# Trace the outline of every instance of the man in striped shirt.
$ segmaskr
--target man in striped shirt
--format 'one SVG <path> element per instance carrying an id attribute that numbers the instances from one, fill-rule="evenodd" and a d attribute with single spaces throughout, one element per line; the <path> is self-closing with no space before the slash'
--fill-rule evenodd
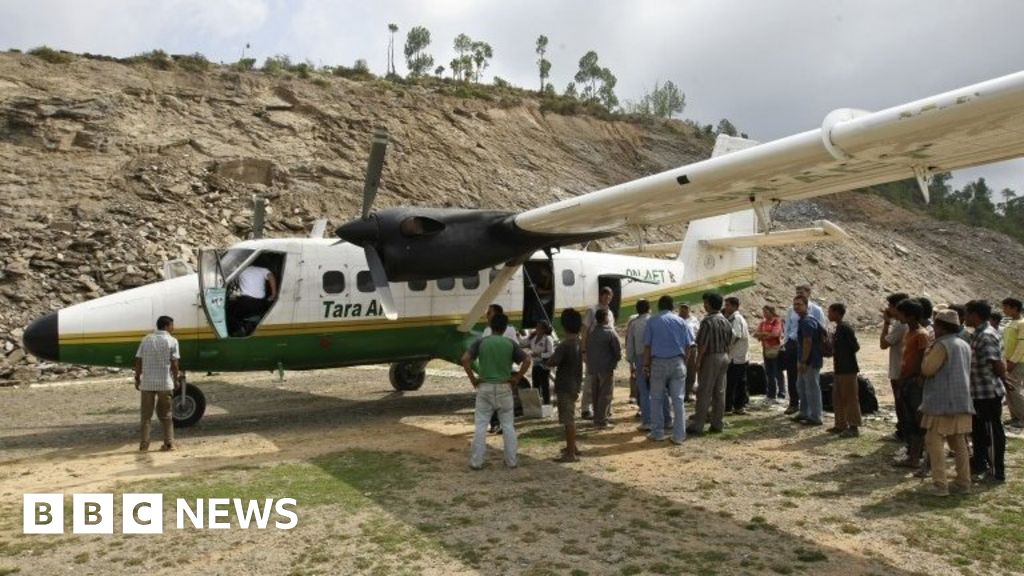
<path id="1" fill-rule="evenodd" d="M 135 362 L 135 388 L 141 391 L 141 428 L 140 451 L 145 451 L 149 449 L 151 420 L 155 408 L 163 429 L 164 441 L 161 451 L 174 450 L 173 421 L 171 417 L 171 399 L 175 385 L 178 379 L 180 354 L 177 340 L 171 334 L 174 329 L 173 319 L 167 316 L 160 316 L 157 321 L 155 331 L 144 338 L 137 351 Z"/>
<path id="2" fill-rule="evenodd" d="M 722 315 L 723 297 L 716 293 L 704 293 L 703 302 L 706 314 L 700 325 L 697 337 L 698 350 L 696 363 L 698 372 L 697 400 L 692 424 L 687 430 L 687 434 L 697 436 L 703 433 L 704 423 L 711 407 L 710 433 L 722 432 L 725 401 L 726 376 L 729 364 L 729 352 L 733 337 L 732 324 Z"/>
<path id="3" fill-rule="evenodd" d="M 1002 382 L 1006 377 L 1005 366 L 1002 361 L 998 333 L 990 326 L 991 306 L 986 300 L 974 300 L 966 304 L 966 324 L 975 330 L 971 345 L 972 352 L 970 374 L 970 388 L 974 409 L 972 437 L 973 457 L 972 467 L 974 472 L 980 474 L 988 473 L 994 481 L 1003 482 L 1005 478 L 1004 461 L 1006 438 L 1001 419 L 1002 403 L 1005 392 Z"/>

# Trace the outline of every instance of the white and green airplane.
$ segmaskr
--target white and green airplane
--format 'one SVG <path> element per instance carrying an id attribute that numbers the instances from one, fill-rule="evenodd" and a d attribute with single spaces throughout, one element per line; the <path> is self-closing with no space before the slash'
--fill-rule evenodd
<path id="1" fill-rule="evenodd" d="M 815 197 L 916 176 L 925 197 L 930 174 L 1024 156 L 1024 76 L 1021 72 L 873 113 L 845 108 L 828 114 L 821 127 L 764 144 L 721 136 L 710 159 L 522 212 L 414 208 L 371 210 L 384 162 L 387 133 L 379 132 L 372 147 L 361 217 L 336 229 L 341 241 L 322 239 L 322 228 L 308 238 L 266 239 L 243 241 L 223 250 L 200 250 L 199 271 L 70 306 L 37 319 L 25 330 L 24 346 L 37 357 L 58 362 L 118 367 L 132 366 L 138 343 L 162 315 L 174 317 L 183 369 L 208 371 L 299 370 L 391 362 L 390 382 L 398 390 L 417 390 L 424 382 L 426 361 L 437 358 L 457 363 L 473 339 L 488 303 L 500 303 L 520 328 L 530 328 L 540 319 L 556 320 L 561 310 L 595 304 L 600 287 L 612 287 L 614 310 L 667 294 L 681 301 L 697 302 L 704 291 L 730 292 L 754 284 L 758 246 L 844 238 L 845 234 L 829 223 L 797 231 L 771 232 L 770 208 L 779 202 Z M 232 319 L 232 295 L 240 272 L 256 263 L 271 270 L 280 283 L 279 295 L 264 315 Z M 677 224 L 684 232 L 680 243 L 634 246 L 614 253 L 559 249 L 566 246 L 656 226 Z M 175 398 L 175 418 L 179 425 L 194 425 L 205 411 L 205 398 L 195 385 L 185 385 Z"/>

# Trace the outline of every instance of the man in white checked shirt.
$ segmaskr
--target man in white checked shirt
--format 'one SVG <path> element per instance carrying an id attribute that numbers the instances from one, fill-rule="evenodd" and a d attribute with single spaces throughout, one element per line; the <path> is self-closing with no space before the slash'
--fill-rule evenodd
<path id="1" fill-rule="evenodd" d="M 164 442 L 160 450 L 167 451 L 174 450 L 173 423 L 171 416 L 171 398 L 179 373 L 179 363 L 180 356 L 178 342 L 171 334 L 174 329 L 173 319 L 167 316 L 158 317 L 155 331 L 143 339 L 136 354 L 135 365 L 135 388 L 141 391 L 141 432 L 140 451 L 146 451 L 149 447 L 150 428 L 154 407 L 163 429 Z"/>

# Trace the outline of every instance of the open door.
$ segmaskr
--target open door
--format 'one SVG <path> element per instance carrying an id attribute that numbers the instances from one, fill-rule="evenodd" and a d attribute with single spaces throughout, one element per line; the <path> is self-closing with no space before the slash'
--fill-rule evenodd
<path id="1" fill-rule="evenodd" d="M 555 282 L 552 261 L 548 259 L 527 261 L 523 267 L 524 296 L 522 329 L 533 329 L 540 320 L 545 320 L 553 324 L 553 318 L 555 307 Z"/>
<path id="2" fill-rule="evenodd" d="M 226 316 L 227 290 L 219 250 L 207 249 L 200 249 L 199 289 L 203 308 L 207 319 L 219 340 L 228 337 Z"/>
<path id="3" fill-rule="evenodd" d="M 611 288 L 613 295 L 609 307 L 616 322 L 620 319 L 620 310 L 622 291 L 622 279 L 621 275 L 602 275 L 598 277 L 598 289 L 599 293 L 605 287 Z"/>

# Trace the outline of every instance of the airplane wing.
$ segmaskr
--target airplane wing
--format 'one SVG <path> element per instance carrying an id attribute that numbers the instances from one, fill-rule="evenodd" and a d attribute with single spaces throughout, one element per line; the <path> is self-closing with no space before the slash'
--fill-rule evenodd
<path id="1" fill-rule="evenodd" d="M 931 174 L 1024 156 L 1024 72 L 1017 73 L 876 112 L 842 109 L 831 112 L 819 128 L 537 208 L 516 215 L 515 226 L 529 232 L 549 234 L 580 233 L 640 226 L 679 223 L 746 209 L 763 202 L 804 199 L 918 176 L 921 183 Z"/>

